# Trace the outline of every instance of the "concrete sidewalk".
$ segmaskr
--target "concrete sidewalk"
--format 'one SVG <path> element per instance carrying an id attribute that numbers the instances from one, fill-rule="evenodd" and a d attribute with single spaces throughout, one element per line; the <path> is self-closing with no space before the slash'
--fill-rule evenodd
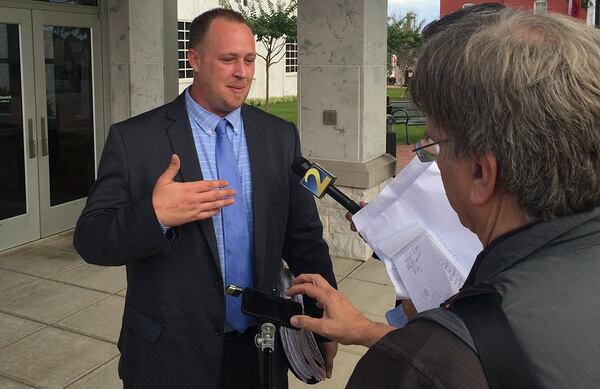
<path id="1" fill-rule="evenodd" d="M 122 315 L 126 283 L 124 268 L 101 267 L 85 264 L 71 247 L 72 231 L 0 254 L 0 388 L 121 388 L 121 383 L 117 375 L 118 351 L 116 346 Z M 365 263 L 343 258 L 334 258 L 334 268 L 340 290 L 371 318 L 384 322 L 383 313 L 393 306 L 395 297 L 383 265 L 374 259 Z M 335 362 L 334 378 L 316 386 L 322 388 L 343 388 L 355 365 L 367 349 L 357 346 L 341 346 Z M 309 387 L 290 376 L 291 388 Z"/>

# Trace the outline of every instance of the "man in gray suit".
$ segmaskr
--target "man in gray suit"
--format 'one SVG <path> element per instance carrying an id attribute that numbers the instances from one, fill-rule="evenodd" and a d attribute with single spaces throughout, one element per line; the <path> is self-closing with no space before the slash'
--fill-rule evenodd
<path id="1" fill-rule="evenodd" d="M 87 262 L 106 266 L 126 265 L 128 286 L 119 347 L 121 354 L 119 373 L 126 388 L 261 388 L 259 354 L 253 342 L 257 322 L 240 313 L 239 300 L 224 295 L 224 286 L 233 283 L 270 292 L 277 290 L 283 257 L 294 274 L 318 273 L 335 285 L 331 262 L 313 198 L 300 185 L 290 166 L 300 153 L 298 132 L 294 125 L 243 103 L 248 94 L 253 76 L 256 53 L 253 34 L 241 15 L 231 10 L 215 9 L 198 16 L 192 23 L 188 59 L 194 70 L 194 84 L 171 103 L 112 126 L 102 155 L 97 178 L 76 228 L 74 245 Z M 280 348 L 274 369 L 276 388 L 287 388 L 287 363 Z M 329 373 L 338 345 L 327 341 L 323 347 Z M 308 313 L 319 314 L 312 300 L 306 306 Z"/>

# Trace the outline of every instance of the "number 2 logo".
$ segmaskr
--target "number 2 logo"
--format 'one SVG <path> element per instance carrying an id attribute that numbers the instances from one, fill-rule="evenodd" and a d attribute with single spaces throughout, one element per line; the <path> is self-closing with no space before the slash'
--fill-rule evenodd
<path id="1" fill-rule="evenodd" d="M 317 169 L 313 167 L 308 170 L 305 174 L 304 179 L 307 185 L 307 188 L 313 192 L 316 196 L 321 197 L 324 193 L 328 186 L 332 182 L 331 177 L 325 175 L 324 179 L 322 179 L 321 172 Z M 315 187 L 313 188 L 310 187 L 309 179 L 311 176 L 314 177 Z"/>

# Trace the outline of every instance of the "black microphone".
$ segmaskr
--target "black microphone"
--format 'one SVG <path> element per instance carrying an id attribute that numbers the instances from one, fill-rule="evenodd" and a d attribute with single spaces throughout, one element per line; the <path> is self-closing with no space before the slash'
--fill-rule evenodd
<path id="1" fill-rule="evenodd" d="M 351 199 L 333 185 L 337 178 L 331 174 L 318 164 L 309 162 L 308 160 L 302 157 L 297 157 L 292 164 L 292 170 L 303 179 L 299 183 L 317 197 L 322 198 L 327 193 L 337 202 L 353 214 L 357 213 L 361 208 L 358 204 Z"/>

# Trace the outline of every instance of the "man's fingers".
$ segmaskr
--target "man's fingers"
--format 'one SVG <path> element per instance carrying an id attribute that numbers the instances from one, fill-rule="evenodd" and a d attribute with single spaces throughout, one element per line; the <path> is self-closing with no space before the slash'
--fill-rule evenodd
<path id="1" fill-rule="evenodd" d="M 196 220 L 204 220 L 212 217 L 216 215 L 221 210 L 219 209 L 214 209 L 216 210 L 205 211 L 201 212 L 196 215 Z"/>
<path id="2" fill-rule="evenodd" d="M 295 284 L 310 283 L 316 285 L 318 285 L 318 278 L 323 276 L 313 274 L 302 274 L 298 276 L 292 281 L 294 285 Z"/>
<path id="3" fill-rule="evenodd" d="M 294 285 L 295 284 L 309 283 L 314 285 L 325 290 L 334 290 L 334 288 L 330 285 L 328 281 L 324 279 L 321 275 L 317 274 L 302 274 L 293 280 Z"/>
<path id="4" fill-rule="evenodd" d="M 202 180 L 198 181 L 186 183 L 191 191 L 199 193 L 203 192 L 212 191 L 216 189 L 225 188 L 230 184 L 224 180 Z M 226 190 L 234 190 L 232 189 L 223 189 Z"/>
<path id="5" fill-rule="evenodd" d="M 346 218 L 350 223 L 350 227 L 353 232 L 357 232 L 356 226 L 355 225 L 352 220 L 353 214 L 349 212 L 346 213 Z"/>
<path id="6" fill-rule="evenodd" d="M 347 212 L 345 218 L 346 216 L 346 220 L 349 220 L 347 221 L 352 222 L 352 218 L 353 214 L 351 212 Z"/>
<path id="7" fill-rule="evenodd" d="M 188 193 L 189 198 L 187 201 L 192 205 L 199 205 L 205 203 L 211 203 L 223 200 L 234 199 L 236 194 L 235 190 L 231 189 L 227 189 L 219 190 L 221 189 L 216 189 L 211 191 L 196 193 L 198 192 Z"/>
<path id="8" fill-rule="evenodd" d="M 301 329 L 305 329 L 323 335 L 323 330 L 322 319 L 318 319 L 305 315 L 295 315 L 290 319 L 290 323 L 294 326 Z"/>
<path id="9" fill-rule="evenodd" d="M 173 181 L 179 170 L 180 166 L 180 160 L 177 154 L 172 154 L 170 162 L 167 168 L 159 178 L 158 182 L 165 184 Z"/>
<path id="10" fill-rule="evenodd" d="M 350 222 L 350 228 L 353 232 L 357 232 L 357 230 L 356 226 L 353 221 L 352 218 L 354 216 L 352 213 L 348 212 L 346 215 L 346 219 Z M 360 200 L 359 205 L 362 208 L 369 204 L 368 203 Z"/>
<path id="11" fill-rule="evenodd" d="M 234 203 L 236 199 L 230 198 L 224 199 L 216 201 L 210 202 L 203 202 L 197 205 L 196 212 L 201 215 L 207 212 L 211 212 L 218 213 L 222 208 L 230 205 Z"/>
<path id="12" fill-rule="evenodd" d="M 338 344 L 335 342 L 326 342 L 322 343 L 323 353 L 325 363 L 326 371 L 326 376 L 328 379 L 332 377 L 333 366 L 334 364 L 334 359 L 337 353 L 338 349 Z"/>
<path id="13" fill-rule="evenodd" d="M 325 305 L 324 302 L 327 292 L 320 288 L 308 283 L 304 283 L 306 284 L 301 284 L 295 285 L 288 289 L 286 293 L 290 296 L 294 296 L 300 294 L 304 294 L 309 296 L 317 300 L 321 305 Z"/>
<path id="14" fill-rule="evenodd" d="M 333 358 L 327 356 L 327 360 L 325 361 L 326 371 L 326 376 L 329 380 L 332 376 L 333 366 Z"/>

